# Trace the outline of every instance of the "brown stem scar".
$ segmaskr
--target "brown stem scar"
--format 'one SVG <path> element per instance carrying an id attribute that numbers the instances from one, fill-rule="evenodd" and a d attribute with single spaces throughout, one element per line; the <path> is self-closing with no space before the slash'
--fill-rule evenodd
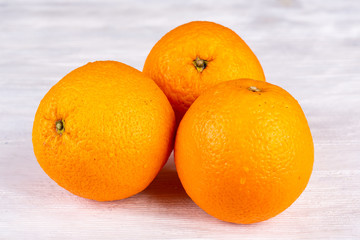
<path id="1" fill-rule="evenodd" d="M 247 89 L 253 92 L 259 92 L 262 90 L 254 86 L 251 86 Z"/>
<path id="2" fill-rule="evenodd" d="M 197 56 L 195 60 L 194 59 L 193 64 L 197 70 L 197 71 L 201 73 L 207 66 L 208 62 L 209 61 L 201 59 Z"/>
<path id="3" fill-rule="evenodd" d="M 56 120 L 55 127 L 58 134 L 59 132 L 60 136 L 65 130 L 65 121 L 63 120 L 58 120 L 57 122 Z"/>

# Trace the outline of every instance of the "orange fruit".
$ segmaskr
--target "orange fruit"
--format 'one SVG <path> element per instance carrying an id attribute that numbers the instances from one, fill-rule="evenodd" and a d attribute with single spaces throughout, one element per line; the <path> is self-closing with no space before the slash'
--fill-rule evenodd
<path id="1" fill-rule="evenodd" d="M 153 81 L 138 70 L 124 64 L 113 61 L 100 61 L 87 64 L 71 72 L 50 89 L 41 102 L 36 113 L 33 128 L 33 146 L 36 157 L 41 167 L 58 185 L 79 196 L 100 201 L 108 201 L 122 199 L 133 195 L 141 191 L 150 184 L 166 161 L 172 148 L 175 115 L 166 97 Z"/>
<path id="2" fill-rule="evenodd" d="M 221 83 L 207 91 L 197 99 L 186 113 L 179 126 L 175 143 L 175 162 L 179 177 L 187 193 L 195 203 L 209 214 L 219 219 L 230 222 L 247 224 L 266 220 L 280 213 L 290 206 L 299 196 L 305 188 L 311 175 L 314 158 L 314 151 L 311 133 L 305 116 L 298 102 L 288 93 L 280 87 L 265 82 L 243 79 Z"/>
<path id="3" fill-rule="evenodd" d="M 183 115 L 198 96 L 205 90 L 225 80 L 230 80 L 240 78 L 250 78 L 265 81 L 265 77 L 261 66 L 257 58 L 245 42 L 234 32 L 228 28 L 212 22 L 200 21 L 195 21 L 180 26 L 172 30 L 160 39 L 152 49 L 148 56 L 144 65 L 143 72 L 154 80 L 167 96 L 174 109 L 177 116 L 177 120 L 180 120 Z"/>

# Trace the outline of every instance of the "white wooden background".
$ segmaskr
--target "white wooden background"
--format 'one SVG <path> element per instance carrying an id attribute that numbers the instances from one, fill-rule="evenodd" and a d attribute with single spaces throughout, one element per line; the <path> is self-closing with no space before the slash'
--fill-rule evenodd
<path id="1" fill-rule="evenodd" d="M 299 1 L 291 0 L 251 1 L 247 0 L 215 1 L 210 0 L 188 1 L 92 1 L 0 0 L 0 239 L 177 239 L 335 239 L 360 239 L 360 29 L 360 1 Z M 125 200 L 103 203 L 83 199 L 69 193 L 52 182 L 38 165 L 33 153 L 31 139 L 33 117 L 40 101 L 49 88 L 70 71 L 90 61 L 110 59 L 124 62 L 141 70 L 145 59 L 152 46 L 170 29 L 193 20 L 208 20 L 217 22 L 233 29 L 247 42 L 257 55 L 263 66 L 268 81 L 283 87 L 299 100 L 308 119 L 315 143 L 315 160 L 314 171 L 306 190 L 292 206 L 280 215 L 266 222 L 250 225 L 238 225 L 221 222 L 203 212 L 186 195 L 177 177 L 172 158 L 149 187 L 142 193 Z"/>

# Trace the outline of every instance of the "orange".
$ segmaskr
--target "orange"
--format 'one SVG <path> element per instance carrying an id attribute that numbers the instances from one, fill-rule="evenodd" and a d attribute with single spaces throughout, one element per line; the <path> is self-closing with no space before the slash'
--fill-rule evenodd
<path id="1" fill-rule="evenodd" d="M 33 128 L 33 146 L 36 157 L 41 167 L 58 185 L 79 196 L 100 201 L 108 201 L 122 199 L 133 195 L 141 191 L 149 185 L 166 161 L 172 148 L 175 115 L 166 97 L 153 81 L 137 70 L 124 64 L 113 61 L 100 61 L 87 64 L 71 72 L 50 89 L 41 102 L 36 113 Z"/>
<path id="2" fill-rule="evenodd" d="M 195 101 L 183 118 L 178 129 L 175 144 L 175 162 L 179 177 L 186 191 L 195 203 L 209 214 L 224 221 L 247 224 L 266 220 L 279 214 L 291 205 L 305 189 L 311 174 L 314 160 L 314 151 L 311 133 L 305 116 L 298 102 L 288 93 L 280 87 L 265 82 L 243 79 L 239 79 L 222 83 L 208 90 Z"/>
<path id="3" fill-rule="evenodd" d="M 144 65 L 143 72 L 154 80 L 167 96 L 175 111 L 178 121 L 183 115 L 194 101 L 202 92 L 218 83 L 228 80 L 240 78 L 250 78 L 265 81 L 265 77 L 261 66 L 257 58 L 245 42 L 234 32 L 228 28 L 212 22 L 200 21 L 195 21 L 180 26 L 172 30 L 160 39 L 152 49 L 148 56 Z"/>

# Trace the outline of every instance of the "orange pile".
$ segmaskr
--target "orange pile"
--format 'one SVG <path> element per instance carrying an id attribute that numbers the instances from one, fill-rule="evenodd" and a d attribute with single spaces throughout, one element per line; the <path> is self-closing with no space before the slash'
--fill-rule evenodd
<path id="1" fill-rule="evenodd" d="M 129 197 L 145 189 L 155 177 L 165 163 L 173 147 L 174 131 L 179 123 L 175 143 L 175 162 L 179 177 L 186 191 L 196 204 L 209 214 L 224 221 L 247 224 L 266 220 L 282 212 L 296 200 L 306 187 L 312 171 L 314 152 L 312 137 L 306 118 L 299 104 L 291 95 L 281 88 L 266 82 L 261 65 L 255 55 L 242 39 L 230 29 L 214 23 L 197 21 L 182 25 L 169 32 L 153 47 L 145 62 L 143 73 L 122 63 L 111 61 L 103 61 L 90 63 L 71 72 L 50 89 L 41 102 L 35 116 L 33 131 L 33 144 L 36 157 L 40 165 L 49 176 L 62 187 L 79 196 L 100 201 L 110 201 Z"/>

